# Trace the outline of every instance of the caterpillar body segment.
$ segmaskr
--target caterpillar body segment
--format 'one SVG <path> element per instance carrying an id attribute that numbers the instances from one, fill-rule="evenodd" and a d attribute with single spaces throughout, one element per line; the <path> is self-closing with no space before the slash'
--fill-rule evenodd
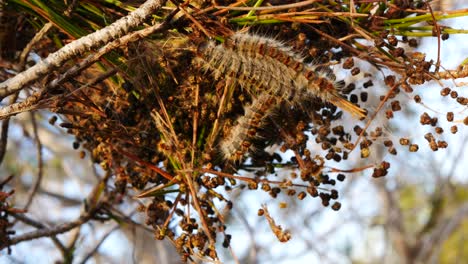
<path id="1" fill-rule="evenodd" d="M 237 162 L 241 161 L 247 152 L 255 151 L 251 142 L 258 137 L 258 129 L 264 128 L 263 127 L 267 118 L 275 107 L 277 101 L 275 96 L 273 96 L 267 93 L 263 93 L 257 98 L 253 100 L 251 104 L 245 108 L 245 114 L 237 119 L 236 123 L 229 133 L 220 143 L 220 149 L 225 159 L 230 161 Z"/>
<path id="2" fill-rule="evenodd" d="M 294 104 L 300 104 L 300 101 L 314 96 L 331 103 L 358 118 L 365 118 L 366 111 L 351 103 L 342 97 L 339 93 L 341 87 L 340 83 L 336 81 L 334 75 L 326 71 L 319 70 L 313 65 L 304 63 L 302 56 L 296 53 L 282 42 L 271 38 L 245 33 L 237 33 L 224 41 L 223 45 L 217 45 L 213 53 L 211 58 L 219 58 L 223 62 L 212 63 L 212 68 L 217 68 L 218 72 L 224 72 L 231 76 L 235 75 L 234 71 L 239 63 L 247 65 L 239 67 L 241 80 L 240 85 L 247 85 L 245 79 L 251 79 L 255 80 L 257 88 L 262 87 L 268 90 L 272 94 L 277 95 Z M 231 60 L 236 67 L 227 68 Z M 219 56 L 224 53 L 226 56 Z"/>
<path id="3" fill-rule="evenodd" d="M 251 105 L 246 107 L 244 115 L 238 118 L 235 124 L 227 134 L 219 143 L 219 148 L 225 160 L 236 162 L 241 161 L 246 154 L 254 150 L 252 141 L 259 137 L 258 130 L 266 124 L 265 120 L 271 113 L 277 103 L 285 102 L 291 105 L 301 107 L 318 98 L 324 101 L 328 102 L 358 118 L 366 117 L 366 111 L 353 104 L 340 95 L 341 83 L 335 80 L 335 76 L 326 70 L 320 70 L 313 65 L 304 63 L 303 58 L 279 41 L 265 37 L 248 34 L 237 33 L 218 45 L 211 41 L 201 44 L 198 48 L 198 59 L 206 71 L 211 71 L 216 79 L 225 78 L 237 83 L 251 95 L 252 99 Z"/>

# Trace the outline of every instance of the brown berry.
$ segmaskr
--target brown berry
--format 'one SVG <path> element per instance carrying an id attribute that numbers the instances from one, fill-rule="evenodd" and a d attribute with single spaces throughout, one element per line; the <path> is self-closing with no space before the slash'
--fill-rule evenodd
<path id="1" fill-rule="evenodd" d="M 420 123 L 423 125 L 427 125 L 431 124 L 432 120 L 432 119 L 425 111 L 420 117 Z"/>
<path id="2" fill-rule="evenodd" d="M 356 135 L 360 135 L 361 134 L 363 130 L 360 126 L 356 125 L 353 129 L 356 134 Z"/>
<path id="3" fill-rule="evenodd" d="M 389 38 L 387 38 L 390 45 L 395 46 L 397 46 L 398 43 L 398 39 L 393 35 L 389 36 L 387 37 Z"/>
<path id="4" fill-rule="evenodd" d="M 432 142 L 431 140 L 429 144 L 432 151 L 436 151 L 438 150 L 438 146 L 436 142 L 435 141 L 434 139 Z"/>
<path id="5" fill-rule="evenodd" d="M 360 68 L 356 67 L 351 70 L 351 74 L 354 76 L 359 74 L 360 72 Z"/>
<path id="6" fill-rule="evenodd" d="M 457 126 L 455 125 L 451 127 L 451 132 L 452 134 L 456 134 L 458 130 Z"/>
<path id="7" fill-rule="evenodd" d="M 392 101 L 391 103 L 392 111 L 397 112 L 395 111 L 400 111 L 401 109 L 400 102 L 398 101 Z"/>
<path id="8" fill-rule="evenodd" d="M 317 188 L 313 186 L 312 187 L 308 187 L 307 190 L 308 193 L 313 197 L 317 197 L 319 195 L 318 192 Z"/>
<path id="9" fill-rule="evenodd" d="M 400 138 L 400 140 L 399 141 L 401 145 L 405 145 L 404 146 L 409 144 L 409 139 L 404 138 Z"/>
<path id="10" fill-rule="evenodd" d="M 381 168 L 375 168 L 373 173 L 372 176 L 373 178 L 377 178 L 384 177 L 387 173 L 387 171 Z"/>
<path id="11" fill-rule="evenodd" d="M 440 148 L 446 148 L 448 147 L 448 143 L 445 141 L 442 140 L 437 142 L 437 146 Z"/>
<path id="12" fill-rule="evenodd" d="M 443 88 L 440 92 L 440 93 L 442 96 L 446 96 L 450 94 L 451 90 L 450 88 L 447 87 Z"/>
<path id="13" fill-rule="evenodd" d="M 452 122 L 454 118 L 454 113 L 452 112 L 447 112 L 446 116 L 447 120 L 447 121 Z"/>
<path id="14" fill-rule="evenodd" d="M 434 140 L 434 138 L 432 134 L 433 133 L 426 133 L 424 137 L 428 142 L 432 142 L 430 141 Z"/>
<path id="15" fill-rule="evenodd" d="M 403 56 L 405 52 L 403 48 L 402 47 L 399 47 L 395 48 L 395 49 L 391 51 L 391 54 L 395 57 L 399 57 Z"/>
<path id="16" fill-rule="evenodd" d="M 454 99 L 458 97 L 458 93 L 455 91 L 451 91 L 450 94 L 451 98 L 455 98 Z"/>
<path id="17" fill-rule="evenodd" d="M 338 211 L 341 207 L 341 203 L 337 202 L 335 202 L 332 206 L 331 208 L 336 211 Z"/>
<path id="18" fill-rule="evenodd" d="M 412 152 L 417 152 L 419 148 L 417 144 L 411 144 L 409 147 L 409 151 Z"/>
<path id="19" fill-rule="evenodd" d="M 464 106 L 468 104 L 468 98 L 464 97 L 458 97 L 456 100 L 458 103 Z"/>
<path id="20" fill-rule="evenodd" d="M 392 110 L 386 110 L 385 112 L 387 120 L 388 119 L 392 119 L 394 117 L 393 112 Z"/>
<path id="21" fill-rule="evenodd" d="M 408 44 L 409 46 L 414 48 L 418 46 L 418 41 L 416 39 L 412 38 L 410 38 Z"/>
<path id="22" fill-rule="evenodd" d="M 54 115 L 54 116 L 51 117 L 48 122 L 49 122 L 50 125 L 54 125 L 58 118 L 58 117 Z"/>
<path id="23" fill-rule="evenodd" d="M 382 161 L 381 165 L 382 167 L 383 168 L 387 170 L 390 168 L 390 163 L 386 161 Z"/>
<path id="24" fill-rule="evenodd" d="M 75 150 L 79 148 L 80 147 L 80 143 L 78 141 L 74 141 L 73 144 L 73 149 L 75 149 Z"/>
<path id="25" fill-rule="evenodd" d="M 393 146 L 393 142 L 390 140 L 386 140 L 383 142 L 385 147 L 389 147 Z"/>
<path id="26" fill-rule="evenodd" d="M 338 174 L 337 176 L 337 180 L 340 181 L 344 181 L 346 177 L 344 174 Z"/>
<path id="27" fill-rule="evenodd" d="M 360 94 L 360 98 L 362 102 L 366 102 L 368 98 L 368 93 L 367 92 L 363 92 Z"/>
<path id="28" fill-rule="evenodd" d="M 301 191 L 298 195 L 298 199 L 300 200 L 302 200 L 306 197 L 306 193 L 302 191 L 302 193 Z"/>
<path id="29" fill-rule="evenodd" d="M 414 101 L 417 103 L 421 103 L 421 97 L 419 95 L 415 95 L 414 97 Z"/>
<path id="30" fill-rule="evenodd" d="M 343 68 L 346 69 L 352 69 L 350 68 L 354 67 L 354 61 L 352 57 L 348 57 L 350 58 L 347 58 L 343 64 Z"/>
<path id="31" fill-rule="evenodd" d="M 395 83 L 396 77 L 393 75 L 389 75 L 387 76 L 386 76 L 384 80 L 385 84 L 391 87 L 395 85 Z"/>
<path id="32" fill-rule="evenodd" d="M 372 80 L 369 80 L 367 81 L 363 84 L 364 89 L 365 88 L 367 88 L 373 86 L 373 84 Z"/>

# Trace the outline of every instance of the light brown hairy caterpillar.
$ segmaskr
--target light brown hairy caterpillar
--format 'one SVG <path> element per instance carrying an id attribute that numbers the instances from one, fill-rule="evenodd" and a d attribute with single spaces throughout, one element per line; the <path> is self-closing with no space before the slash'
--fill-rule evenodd
<path id="1" fill-rule="evenodd" d="M 269 57 L 277 60 L 296 71 L 301 71 L 303 68 L 303 57 L 293 51 L 292 48 L 285 45 L 281 42 L 271 38 L 245 33 L 237 33 L 224 41 L 223 45 L 229 49 L 236 50 L 242 53 L 247 53 L 254 57 L 260 58 Z"/>
<path id="2" fill-rule="evenodd" d="M 282 64 L 279 64 L 269 57 L 264 60 L 260 60 L 226 48 L 222 45 L 216 45 L 212 42 L 208 42 L 199 47 L 200 56 L 203 61 L 205 68 L 213 71 L 215 79 L 222 78 L 230 78 L 238 83 L 251 94 L 256 94 L 262 91 L 268 90 L 273 86 L 278 93 L 272 93 L 283 98 L 286 94 L 286 90 L 294 91 L 290 87 L 294 86 L 294 77 L 295 73 Z M 284 74 L 279 75 L 269 74 L 274 71 L 279 71 L 274 67 L 280 67 Z"/>
<path id="3" fill-rule="evenodd" d="M 239 118 L 229 133 L 219 144 L 220 150 L 224 158 L 231 161 L 241 161 L 247 152 L 254 150 L 252 141 L 258 137 L 257 130 L 266 124 L 266 119 L 274 108 L 276 103 L 286 102 L 293 105 L 302 107 L 318 98 L 326 102 L 331 103 L 356 117 L 365 117 L 365 111 L 342 97 L 339 93 L 339 86 L 333 75 L 323 71 L 319 71 L 312 65 L 304 63 L 303 59 L 289 47 L 274 39 L 248 34 L 237 33 L 226 40 L 223 44 L 217 45 L 211 41 L 201 44 L 198 48 L 198 56 L 205 69 L 211 71 L 216 79 L 223 78 L 236 82 L 252 96 L 252 104 L 245 109 L 245 114 Z"/>
<path id="4" fill-rule="evenodd" d="M 252 140 L 258 137 L 257 130 L 262 127 L 266 119 L 274 108 L 277 101 L 276 100 L 275 96 L 263 92 L 260 96 L 252 101 L 251 105 L 245 108 L 245 114 L 237 119 L 235 126 L 230 131 L 228 136 L 223 139 L 220 143 L 220 149 L 225 159 L 236 162 L 241 160 L 247 152 L 254 150 L 252 146 Z"/>
<path id="5" fill-rule="evenodd" d="M 331 103 L 354 116 L 361 118 L 365 117 L 365 111 L 342 97 L 339 93 L 338 84 L 331 75 L 315 69 L 312 65 L 304 63 L 301 57 L 282 43 L 274 39 L 249 34 L 237 33 L 226 40 L 224 44 L 216 45 L 212 42 L 208 42 L 199 47 L 199 56 L 203 61 L 206 68 L 214 72 L 215 78 L 225 77 L 236 81 L 245 89 L 254 94 L 264 91 L 295 104 L 299 104 L 303 101 L 315 98 Z"/>

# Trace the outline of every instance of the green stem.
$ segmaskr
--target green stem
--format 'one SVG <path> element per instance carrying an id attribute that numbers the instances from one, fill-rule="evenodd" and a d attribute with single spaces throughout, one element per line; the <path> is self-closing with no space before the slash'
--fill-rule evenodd
<path id="1" fill-rule="evenodd" d="M 257 0 L 257 1 L 254 5 L 253 7 L 256 8 L 254 7 L 259 7 L 263 2 L 263 0 Z M 255 11 L 256 10 L 250 10 L 246 16 L 246 17 L 250 17 L 254 15 Z"/>
<path id="2" fill-rule="evenodd" d="M 400 30 L 395 33 L 395 34 L 403 36 L 420 37 L 431 37 L 433 36 L 433 32 L 432 27 L 415 27 L 413 28 L 404 28 L 408 30 L 408 31 L 404 30 Z M 468 34 L 468 30 L 459 29 L 443 28 L 442 30 L 441 28 L 441 33 L 454 34 Z M 412 30 L 426 30 L 417 32 L 411 31 Z"/>
<path id="3" fill-rule="evenodd" d="M 412 17 L 408 17 L 399 19 L 393 19 L 385 20 L 384 23 L 390 26 L 391 25 L 395 27 L 402 27 L 407 26 L 421 22 L 428 21 L 432 21 L 432 14 L 424 14 L 426 15 L 421 15 Z M 454 18 L 459 17 L 468 16 L 468 12 L 466 10 L 462 10 L 464 11 L 459 13 L 454 13 L 446 15 L 435 15 L 436 20 L 438 21 L 446 19 Z"/>

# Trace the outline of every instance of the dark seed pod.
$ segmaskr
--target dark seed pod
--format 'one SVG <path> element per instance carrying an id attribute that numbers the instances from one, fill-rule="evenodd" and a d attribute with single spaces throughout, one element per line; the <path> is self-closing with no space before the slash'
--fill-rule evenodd
<path id="1" fill-rule="evenodd" d="M 447 112 L 446 116 L 447 120 L 447 121 L 452 122 L 454 119 L 454 113 L 452 112 Z"/>
<path id="2" fill-rule="evenodd" d="M 415 95 L 414 97 L 414 101 L 417 103 L 421 103 L 421 97 L 419 95 Z"/>
<path id="3" fill-rule="evenodd" d="M 443 88 L 440 92 L 440 93 L 442 96 L 446 96 L 450 94 L 451 90 L 450 88 L 447 87 Z"/>
<path id="4" fill-rule="evenodd" d="M 337 180 L 342 181 L 344 181 L 346 177 L 344 174 L 338 174 L 337 176 Z"/>
<path id="5" fill-rule="evenodd" d="M 347 58 L 343 64 L 343 68 L 346 69 L 351 69 L 354 65 L 354 61 L 352 57 L 348 57 L 350 58 Z"/>
<path id="6" fill-rule="evenodd" d="M 451 127 L 451 132 L 452 134 L 456 134 L 458 130 L 457 126 L 455 125 Z"/>
<path id="7" fill-rule="evenodd" d="M 54 115 L 54 116 L 51 117 L 48 122 L 49 122 L 50 125 L 54 125 L 58 118 L 58 117 Z"/>
<path id="8" fill-rule="evenodd" d="M 398 44 L 398 39 L 393 35 L 390 36 L 389 35 L 387 39 L 389 44 L 393 46 L 397 46 Z"/>
<path id="9" fill-rule="evenodd" d="M 412 152 L 417 152 L 419 148 L 417 144 L 411 144 L 409 147 L 409 151 Z"/>
<path id="10" fill-rule="evenodd" d="M 360 68 L 356 67 L 351 70 L 351 74 L 354 76 L 359 74 L 360 72 Z"/>
<path id="11" fill-rule="evenodd" d="M 341 207 L 341 203 L 337 202 L 336 202 L 332 205 L 332 209 L 336 211 L 340 210 Z"/>

